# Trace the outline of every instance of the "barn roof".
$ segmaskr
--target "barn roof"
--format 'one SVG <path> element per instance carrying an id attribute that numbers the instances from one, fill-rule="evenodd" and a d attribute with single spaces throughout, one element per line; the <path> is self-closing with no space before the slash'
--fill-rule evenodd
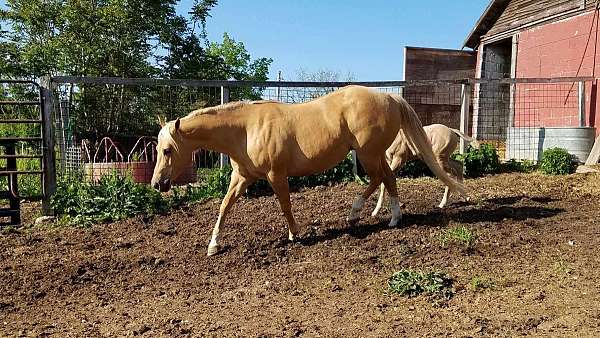
<path id="1" fill-rule="evenodd" d="M 467 47 L 474 49 L 479 45 L 481 36 L 485 35 L 492 27 L 501 15 L 508 5 L 511 0 L 491 0 L 484 12 L 477 22 L 474 27 L 469 34 L 463 44 L 463 48 Z"/>

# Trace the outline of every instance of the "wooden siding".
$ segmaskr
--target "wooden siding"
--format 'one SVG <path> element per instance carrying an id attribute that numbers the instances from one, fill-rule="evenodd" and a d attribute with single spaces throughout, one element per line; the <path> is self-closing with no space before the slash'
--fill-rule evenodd
<path id="1" fill-rule="evenodd" d="M 476 56 L 475 52 L 456 50 L 412 47 L 406 47 L 405 52 L 405 80 L 453 80 L 471 78 L 475 76 Z"/>
<path id="2" fill-rule="evenodd" d="M 594 8 L 595 0 L 511 0 L 506 8 L 484 37 L 489 38 L 525 25 L 534 23 L 537 21 L 556 16 L 556 20 L 564 18 L 560 14 L 564 13 L 566 17 L 570 13 L 574 13 L 578 10 L 583 10 L 583 4 L 586 10 L 590 10 Z"/>
<path id="3" fill-rule="evenodd" d="M 455 50 L 412 47 L 405 47 L 405 80 L 455 80 L 475 77 L 476 56 L 474 52 Z M 451 84 L 441 84 L 437 85 L 410 85 L 404 86 L 403 96 L 413 107 L 424 125 L 439 123 L 455 128 L 460 128 L 461 92 L 461 85 Z"/>

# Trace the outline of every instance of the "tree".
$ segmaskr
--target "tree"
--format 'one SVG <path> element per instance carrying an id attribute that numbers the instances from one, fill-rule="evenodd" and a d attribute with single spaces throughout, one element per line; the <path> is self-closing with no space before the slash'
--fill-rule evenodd
<path id="1" fill-rule="evenodd" d="M 315 71 L 308 71 L 302 68 L 296 71 L 296 80 L 304 82 L 349 82 L 354 81 L 354 75 L 349 72 L 343 77 L 341 75 L 338 71 L 323 69 Z M 338 87 L 315 87 L 307 89 L 302 97 L 297 97 L 293 98 L 293 102 L 303 102 L 309 100 L 315 99 L 319 97 L 335 91 Z"/>
<path id="2" fill-rule="evenodd" d="M 177 15 L 176 8 L 179 0 L 7 0 L 6 9 L 0 10 L 0 61 L 0 77 L 25 78 L 35 79 L 45 75 L 186 78 L 213 80 L 226 79 L 253 80 L 266 80 L 271 59 L 260 58 L 253 61 L 242 43 L 233 40 L 226 36 L 221 44 L 211 44 L 207 39 L 206 26 L 211 10 L 218 4 L 217 0 L 195 0 L 187 16 Z M 150 125 L 154 126 L 154 116 L 158 111 L 174 118 L 204 105 L 218 104 L 213 91 L 200 89 L 192 93 L 188 89 L 151 87 L 84 85 L 72 86 L 63 89 L 61 99 L 70 102 L 70 123 L 76 136 L 94 139 L 108 135 L 129 135 L 148 134 Z M 232 93 L 235 99 L 256 98 L 258 92 L 249 89 Z"/>
<path id="3" fill-rule="evenodd" d="M 269 58 L 260 58 L 253 61 L 242 42 L 237 42 L 224 32 L 222 43 L 211 43 L 208 49 L 208 55 L 216 59 L 223 60 L 224 67 L 220 70 L 221 72 L 218 76 L 222 79 L 230 80 L 265 81 L 268 79 L 268 69 L 273 60 Z M 261 90 L 249 88 L 235 88 L 231 93 L 232 100 L 247 99 L 261 99 Z"/>
<path id="4" fill-rule="evenodd" d="M 89 0 L 85 1 L 71 0 L 8 0 L 6 9 L 0 10 L 0 58 L 4 61 L 0 65 L 0 76 L 36 78 L 45 75 L 105 76 L 130 77 L 157 77 L 208 79 L 266 79 L 270 59 L 260 58 L 251 63 L 249 54 L 242 43 L 235 42 L 226 35 L 222 44 L 210 44 L 206 36 L 206 23 L 211 11 L 217 4 L 217 0 L 196 0 L 187 16 L 177 15 L 176 10 L 177 0 Z"/>
<path id="5" fill-rule="evenodd" d="M 345 82 L 350 82 L 355 80 L 355 77 L 353 73 L 349 72 L 343 76 L 342 76 L 340 72 L 338 71 L 327 69 L 320 69 L 316 71 L 309 71 L 305 69 L 301 68 L 296 71 L 296 81 L 317 82 L 336 82 L 340 81 Z"/>

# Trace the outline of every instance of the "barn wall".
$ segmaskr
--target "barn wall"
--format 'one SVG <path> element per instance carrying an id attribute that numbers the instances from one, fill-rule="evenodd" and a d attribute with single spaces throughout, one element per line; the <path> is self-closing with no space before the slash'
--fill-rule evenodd
<path id="1" fill-rule="evenodd" d="M 450 80 L 472 78 L 475 74 L 476 54 L 468 51 L 413 47 L 405 47 L 404 80 Z M 440 123 L 453 128 L 459 128 L 460 120 L 461 101 L 460 97 L 461 85 L 437 85 L 435 86 L 409 86 L 404 88 L 404 97 L 415 110 L 424 125 L 435 123 Z"/>
<path id="2" fill-rule="evenodd" d="M 595 40 L 597 27 L 592 25 L 594 16 L 592 12 L 574 17 L 537 27 L 519 33 L 518 52 L 516 74 L 517 78 L 548 77 L 594 76 L 600 75 L 600 47 L 596 49 L 596 58 L 594 67 Z M 569 84 L 561 85 L 520 85 L 517 89 L 517 98 L 515 116 L 515 126 L 534 126 L 558 127 L 573 126 L 578 126 L 577 101 L 577 86 Z M 600 119 L 596 113 L 600 107 L 592 96 L 592 86 L 588 82 L 586 93 L 586 102 L 587 122 L 588 126 L 600 126 Z M 600 46 L 600 33 L 599 40 L 595 42 Z M 581 70 L 577 72 L 581 63 Z M 597 91 L 594 87 L 595 95 Z"/>

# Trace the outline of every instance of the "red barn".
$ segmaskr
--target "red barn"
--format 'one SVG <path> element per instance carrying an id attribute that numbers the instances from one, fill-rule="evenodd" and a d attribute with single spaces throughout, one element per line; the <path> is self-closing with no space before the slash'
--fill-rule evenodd
<path id="1" fill-rule="evenodd" d="M 492 0 L 466 39 L 463 48 L 471 48 L 477 52 L 476 77 L 480 79 L 521 78 L 597 77 L 600 73 L 600 55 L 598 27 L 598 0 Z M 521 156 L 510 156 L 510 152 L 530 141 L 533 134 L 540 140 L 544 137 L 537 134 L 554 135 L 560 142 L 550 141 L 551 145 L 561 145 L 567 148 L 583 148 L 574 150 L 584 160 L 594 137 L 598 133 L 600 125 L 600 114 L 596 114 L 598 107 L 596 80 L 585 82 L 583 88 L 585 95 L 581 103 L 578 93 L 579 84 L 574 82 L 517 84 L 503 86 L 488 84 L 477 85 L 474 94 L 473 133 L 482 138 L 503 138 L 507 145 L 507 157 L 537 159 L 539 151 L 550 146 L 546 142 L 529 146 L 532 150 Z M 489 125 L 496 125 L 499 129 L 506 125 L 504 133 L 493 129 L 489 130 Z M 566 144 L 560 143 L 572 137 L 582 138 Z M 499 114 L 501 109 L 509 114 Z"/>

